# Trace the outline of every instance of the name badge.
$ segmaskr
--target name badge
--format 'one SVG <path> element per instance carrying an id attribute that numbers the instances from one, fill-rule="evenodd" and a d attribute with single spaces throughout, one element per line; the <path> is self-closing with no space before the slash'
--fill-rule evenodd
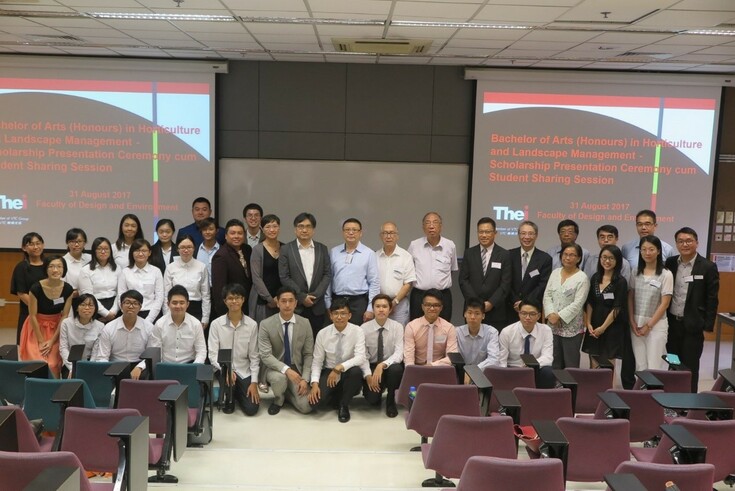
<path id="1" fill-rule="evenodd" d="M 434 339 L 434 343 L 445 343 L 447 339 L 447 337 L 446 335 L 442 335 L 440 336 L 436 336 Z"/>
<path id="2" fill-rule="evenodd" d="M 66 302 L 65 301 L 63 297 L 58 297 L 60 298 L 53 299 L 53 304 L 56 305 L 62 305 Z"/>
<path id="3" fill-rule="evenodd" d="M 648 284 L 656 288 L 661 288 L 661 282 L 657 280 L 651 280 Z"/>
<path id="4" fill-rule="evenodd" d="M 702 275 L 694 275 L 694 280 L 703 280 L 704 278 L 704 276 Z"/>
<path id="5" fill-rule="evenodd" d="M 683 281 L 687 283 L 693 282 L 694 281 L 694 277 L 692 275 L 688 275 L 688 276 L 683 277 Z"/>
<path id="6" fill-rule="evenodd" d="M 615 298 L 615 296 L 613 292 L 609 292 L 607 293 L 603 293 L 603 299 L 608 300 L 614 300 Z"/>
<path id="7" fill-rule="evenodd" d="M 528 273 L 530 277 L 534 277 L 539 275 L 540 273 L 538 269 L 536 269 Z"/>
<path id="8" fill-rule="evenodd" d="M 499 262 L 492 262 L 491 264 L 491 268 L 496 269 L 501 269 L 501 263 Z"/>

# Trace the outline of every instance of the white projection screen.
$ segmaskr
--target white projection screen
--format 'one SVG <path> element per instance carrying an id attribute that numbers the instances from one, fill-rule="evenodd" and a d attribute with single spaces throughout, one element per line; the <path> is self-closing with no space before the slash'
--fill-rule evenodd
<path id="1" fill-rule="evenodd" d="M 90 242 L 97 236 L 105 236 L 114 241 L 117 237 L 118 224 L 123 214 L 134 213 L 140 218 L 146 239 L 154 241 L 154 224 L 161 218 L 171 218 L 178 227 L 191 223 L 191 201 L 199 195 L 214 201 L 214 100 L 215 72 L 226 71 L 226 64 L 195 62 L 77 58 L 0 57 L 0 234 L 0 248 L 19 249 L 22 235 L 31 231 L 40 232 L 49 248 L 65 248 L 65 231 L 73 227 L 85 229 Z"/>
<path id="2" fill-rule="evenodd" d="M 467 78 L 477 78 L 475 138 L 471 188 L 471 225 L 484 215 L 496 219 L 501 236 L 514 236 L 519 222 L 527 219 L 539 224 L 540 234 L 537 246 L 544 250 L 557 243 L 556 225 L 563 219 L 574 219 L 580 226 L 579 244 L 597 251 L 596 230 L 602 224 L 614 224 L 620 231 L 620 245 L 636 237 L 635 214 L 642 209 L 654 209 L 658 219 L 657 236 L 672 245 L 674 232 L 685 225 L 698 231 L 700 252 L 706 254 L 721 94 L 720 77 L 674 75 L 524 71 L 501 71 L 467 73 Z M 512 247 L 518 246 L 517 240 L 508 238 L 500 242 Z"/>

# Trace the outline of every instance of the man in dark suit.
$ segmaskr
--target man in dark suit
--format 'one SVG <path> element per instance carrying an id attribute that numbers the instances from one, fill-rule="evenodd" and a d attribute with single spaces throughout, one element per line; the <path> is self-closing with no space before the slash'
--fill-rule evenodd
<path id="1" fill-rule="evenodd" d="M 258 337 L 259 351 L 261 363 L 260 379 L 268 382 L 273 390 L 274 400 L 267 412 L 271 415 L 277 415 L 286 400 L 298 411 L 305 414 L 312 410 L 308 398 L 314 340 L 309 322 L 304 318 L 295 314 L 297 303 L 295 290 L 287 286 L 282 286 L 277 293 L 276 302 L 280 312 L 261 321 Z"/>
<path id="2" fill-rule="evenodd" d="M 477 231 L 479 244 L 466 250 L 459 271 L 459 285 L 465 299 L 478 298 L 484 302 L 484 316 L 483 323 L 488 324 L 499 330 L 505 327 L 507 298 L 511 288 L 511 270 L 510 257 L 507 250 L 494 243 L 496 231 L 496 223 L 492 218 L 484 217 L 477 222 Z"/>
<path id="3" fill-rule="evenodd" d="M 279 258 L 279 274 L 282 285 L 290 287 L 295 291 L 298 302 L 296 313 L 306 318 L 310 322 L 314 338 L 318 332 L 324 325 L 326 310 L 324 298 L 331 281 L 332 274 L 328 249 L 325 245 L 312 240 L 316 224 L 316 220 L 313 214 L 302 212 L 294 220 L 296 240 L 282 246 Z"/>
<path id="4" fill-rule="evenodd" d="M 552 269 L 552 258 L 545 252 L 534 247 L 538 236 L 538 227 L 533 221 L 523 221 L 518 228 L 518 235 L 520 247 L 509 250 L 512 271 L 511 292 L 509 296 L 509 305 L 507 309 L 507 325 L 519 321 L 517 313 L 521 300 L 530 301 L 537 305 L 542 305 L 544 292 Z"/>
<path id="5" fill-rule="evenodd" d="M 678 355 L 683 364 L 691 370 L 692 376 L 691 392 L 697 392 L 698 384 L 700 359 L 703 349 L 704 331 L 713 332 L 718 305 L 719 277 L 717 266 L 712 262 L 697 253 L 698 241 L 697 233 L 689 227 L 683 227 L 675 233 L 675 241 L 679 255 L 667 258 L 665 264 L 674 276 L 674 290 L 671 302 L 667 313 L 669 326 L 667 345 L 667 352 Z"/>
<path id="6" fill-rule="evenodd" d="M 250 270 L 250 257 L 252 250 L 250 246 L 245 243 L 245 227 L 242 221 L 236 219 L 232 219 L 227 222 L 225 229 L 225 242 L 212 258 L 212 307 L 217 317 L 226 314 L 228 310 L 221 296 L 224 286 L 233 283 L 241 284 L 247 292 L 246 299 L 250 293 L 252 285 L 252 278 Z M 243 306 L 243 313 L 247 314 L 247 302 Z"/>

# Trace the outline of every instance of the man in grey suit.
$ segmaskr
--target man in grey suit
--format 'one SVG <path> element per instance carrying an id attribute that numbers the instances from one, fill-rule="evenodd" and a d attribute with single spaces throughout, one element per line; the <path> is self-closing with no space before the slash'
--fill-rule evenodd
<path id="1" fill-rule="evenodd" d="M 325 245 L 312 240 L 316 226 L 316 218 L 310 213 L 302 212 L 294 220 L 296 240 L 282 246 L 279 258 L 279 274 L 282 285 L 290 287 L 295 291 L 298 304 L 295 312 L 310 321 L 314 339 L 324 325 L 326 310 L 324 298 L 332 278 L 331 267 L 328 249 Z"/>
<path id="2" fill-rule="evenodd" d="M 276 298 L 279 313 L 267 318 L 261 322 L 258 337 L 258 343 L 261 362 L 261 371 L 266 373 L 261 378 L 269 383 L 273 391 L 274 401 L 268 409 L 270 415 L 278 414 L 287 399 L 300 413 L 309 413 L 312 409 L 308 400 L 308 381 L 310 377 L 314 342 L 310 325 L 306 319 L 294 313 L 297 305 L 296 292 L 288 286 L 283 286 L 278 292 Z"/>
<path id="3" fill-rule="evenodd" d="M 505 326 L 507 297 L 511 289 L 512 278 L 509 252 L 494 242 L 496 231 L 496 225 L 494 219 L 487 217 L 483 217 L 477 222 L 478 245 L 466 250 L 459 271 L 459 286 L 466 300 L 472 298 L 478 298 L 483 301 L 484 323 L 493 326 L 499 331 Z"/>

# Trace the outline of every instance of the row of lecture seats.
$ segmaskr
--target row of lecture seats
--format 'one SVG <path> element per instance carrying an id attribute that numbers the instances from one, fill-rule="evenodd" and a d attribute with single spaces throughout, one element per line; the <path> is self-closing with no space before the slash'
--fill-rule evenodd
<path id="1" fill-rule="evenodd" d="M 517 444 L 514 434 L 514 424 L 533 428 L 539 435 L 542 456 L 562 459 L 564 477 L 569 480 L 587 482 L 603 481 L 604 476 L 630 460 L 631 453 L 640 461 L 661 464 L 712 463 L 714 477 L 709 484 L 723 479 L 728 484 L 735 469 L 735 453 L 726 450 L 735 439 L 735 422 L 732 417 L 735 406 L 735 371 L 723 370 L 712 391 L 690 395 L 690 373 L 686 370 L 641 372 L 635 390 L 612 390 L 612 369 L 570 369 L 553 372 L 559 381 L 557 389 L 535 389 L 534 368 L 490 368 L 482 371 L 472 366 L 463 367 L 473 385 L 459 385 L 465 376 L 458 377 L 456 367 L 407 367 L 396 401 L 407 407 L 406 427 L 420 434 L 422 445 L 411 450 L 421 450 L 425 468 L 436 471 L 436 476 L 423 482 L 423 487 L 441 487 L 453 484 L 445 478 L 459 478 L 466 463 L 473 456 L 517 458 Z M 408 398 L 408 386 L 417 388 L 414 399 Z M 678 417 L 665 417 L 665 407 L 670 409 Z M 636 442 L 646 442 L 645 448 L 629 445 Z M 529 457 L 538 458 L 538 453 L 529 450 Z"/>

